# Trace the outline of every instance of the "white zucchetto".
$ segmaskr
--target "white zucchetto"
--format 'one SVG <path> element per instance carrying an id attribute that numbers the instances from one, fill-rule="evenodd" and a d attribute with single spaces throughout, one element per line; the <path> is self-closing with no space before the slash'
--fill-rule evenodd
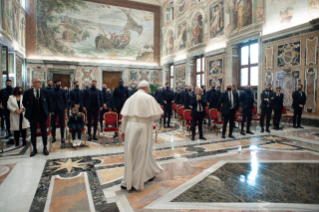
<path id="1" fill-rule="evenodd" d="M 150 86 L 149 85 L 149 84 L 146 80 L 142 80 L 140 83 L 139 81 L 138 88 L 142 88 Z"/>

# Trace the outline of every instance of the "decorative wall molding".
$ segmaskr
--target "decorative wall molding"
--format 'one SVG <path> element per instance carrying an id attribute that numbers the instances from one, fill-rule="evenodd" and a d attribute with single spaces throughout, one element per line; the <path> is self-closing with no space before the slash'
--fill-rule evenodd
<path id="1" fill-rule="evenodd" d="M 309 69 L 305 69 L 305 91 L 307 98 L 307 100 L 304 109 L 305 112 L 314 113 L 316 113 L 317 101 L 317 69 L 315 68 L 311 68 Z"/>
<path id="2" fill-rule="evenodd" d="M 273 46 L 269 46 L 271 47 L 267 47 L 265 50 L 265 70 L 273 69 L 274 65 L 274 55 Z"/>
<path id="3" fill-rule="evenodd" d="M 305 54 L 306 59 L 305 60 L 306 65 L 313 65 L 317 64 L 318 52 L 318 37 L 311 37 L 313 38 L 308 38 L 306 39 L 305 50 L 306 53 Z"/>

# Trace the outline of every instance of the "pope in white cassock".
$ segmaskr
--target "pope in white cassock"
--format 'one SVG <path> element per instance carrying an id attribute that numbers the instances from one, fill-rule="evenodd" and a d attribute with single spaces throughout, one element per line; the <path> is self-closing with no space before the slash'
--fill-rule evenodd
<path id="1" fill-rule="evenodd" d="M 144 183 L 151 180 L 163 170 L 156 162 L 152 154 L 153 148 L 153 143 L 152 139 L 153 131 L 153 120 L 161 117 L 163 111 L 155 99 L 155 98 L 148 94 L 149 88 L 149 83 L 145 80 L 138 83 L 138 91 L 127 100 L 124 105 L 121 112 L 122 116 L 122 132 L 125 133 L 125 144 L 124 148 L 125 158 L 125 169 L 124 176 L 122 181 L 121 188 L 131 190 L 133 187 L 137 190 L 144 189 Z"/>

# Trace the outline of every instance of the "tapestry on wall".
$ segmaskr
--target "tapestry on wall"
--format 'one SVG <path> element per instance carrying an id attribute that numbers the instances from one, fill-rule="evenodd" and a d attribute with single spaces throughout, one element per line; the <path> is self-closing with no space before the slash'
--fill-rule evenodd
<path id="1" fill-rule="evenodd" d="M 273 47 L 271 46 L 272 47 L 267 47 L 265 50 L 265 69 L 268 70 L 273 69 L 273 56 L 274 58 L 273 51 Z"/>
<path id="2" fill-rule="evenodd" d="M 277 73 L 277 79 L 278 83 L 277 84 L 282 87 L 282 91 L 285 97 L 284 100 L 284 106 L 285 106 L 287 110 L 292 110 L 292 102 L 293 102 L 292 98 L 292 94 L 296 89 L 297 86 L 300 82 L 300 71 L 298 70 L 293 70 L 295 71 L 281 72 Z M 280 77 L 279 81 L 278 79 L 278 74 Z M 281 75 L 282 73 L 282 77 Z"/>
<path id="3" fill-rule="evenodd" d="M 156 85 L 160 85 L 161 83 L 161 71 L 154 70 L 153 72 L 152 70 L 151 77 L 151 84 Z"/>
<path id="4" fill-rule="evenodd" d="M 314 37 L 306 39 L 306 46 L 305 44 L 306 52 L 306 65 L 313 65 L 317 64 L 318 52 L 318 37 Z"/>
<path id="5" fill-rule="evenodd" d="M 175 70 L 176 82 L 180 82 L 185 81 L 186 77 L 185 66 L 185 64 L 181 65 L 175 66 Z"/>
<path id="6" fill-rule="evenodd" d="M 208 81 L 208 86 L 210 89 L 213 83 L 217 84 L 216 85 L 216 89 L 219 85 L 220 86 L 222 91 L 223 89 L 223 78 L 218 78 L 214 77 L 216 78 L 209 78 Z"/>
<path id="7" fill-rule="evenodd" d="M 147 70 L 143 70 L 142 72 L 142 69 L 139 73 L 139 77 L 140 77 L 139 81 L 140 81 L 144 80 L 149 82 L 150 80 L 150 72 Z"/>
<path id="8" fill-rule="evenodd" d="M 80 0 L 74 1 L 63 1 L 37 0 L 37 54 L 42 55 L 57 56 L 95 58 L 102 58 L 122 60 L 154 61 L 154 13 L 146 11 L 89 2 Z"/>
<path id="9" fill-rule="evenodd" d="M 178 49 L 181 50 L 185 49 L 187 46 L 187 24 L 188 23 L 184 22 L 178 26 L 178 36 L 177 40 L 178 44 Z"/>
<path id="10" fill-rule="evenodd" d="M 298 42 L 286 43 L 288 44 L 278 45 L 277 48 L 277 67 L 283 67 L 300 66 L 301 64 L 301 41 L 296 41 Z"/>
<path id="11" fill-rule="evenodd" d="M 210 38 L 213 38 L 219 35 L 225 34 L 224 33 L 224 5 L 223 1 L 219 1 L 221 2 L 214 3 L 210 8 Z"/>
<path id="12" fill-rule="evenodd" d="M 317 69 L 311 68 L 305 70 L 305 91 L 307 98 L 307 100 L 304 108 L 305 112 L 314 113 L 316 113 L 317 92 Z"/>
<path id="13" fill-rule="evenodd" d="M 223 73 L 223 59 L 221 59 L 223 58 L 219 59 L 208 61 L 208 74 L 209 76 L 213 76 L 222 75 Z"/>
<path id="14" fill-rule="evenodd" d="M 193 20 L 192 21 L 192 45 L 197 45 L 195 44 L 203 43 L 203 15 L 199 12 L 197 13 L 196 13 Z"/>
<path id="15" fill-rule="evenodd" d="M 265 86 L 268 86 L 269 84 L 273 86 L 273 73 L 271 72 L 269 72 L 265 74 Z"/>

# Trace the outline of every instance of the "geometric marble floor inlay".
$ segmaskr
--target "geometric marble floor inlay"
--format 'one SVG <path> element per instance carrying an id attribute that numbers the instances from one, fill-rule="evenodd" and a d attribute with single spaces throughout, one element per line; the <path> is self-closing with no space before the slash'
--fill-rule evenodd
<path id="1" fill-rule="evenodd" d="M 172 202 L 225 202 L 258 203 L 262 202 L 281 203 L 319 204 L 319 163 L 254 163 L 227 163 L 179 196 L 175 198 Z"/>

